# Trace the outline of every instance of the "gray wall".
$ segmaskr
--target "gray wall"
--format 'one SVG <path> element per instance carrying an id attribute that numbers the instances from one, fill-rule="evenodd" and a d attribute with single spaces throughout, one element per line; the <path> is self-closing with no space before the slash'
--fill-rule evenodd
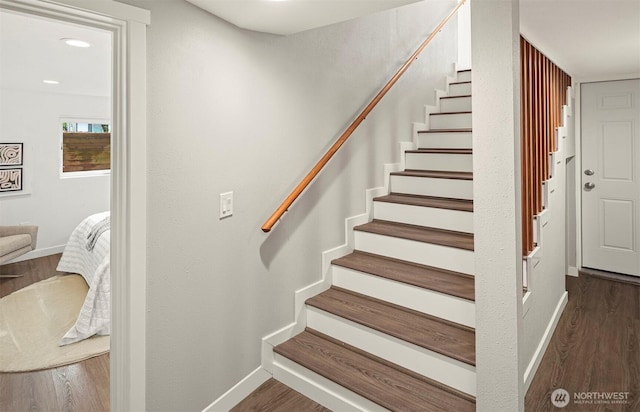
<path id="1" fill-rule="evenodd" d="M 364 189 L 383 185 L 382 164 L 399 161 L 398 140 L 411 140 L 411 121 L 424 121 L 424 104 L 434 104 L 434 89 L 443 87 L 457 55 L 455 21 L 445 28 L 411 70 L 366 121 L 319 178 L 269 235 L 262 234 L 261 224 L 366 103 L 455 4 L 453 0 L 424 2 L 348 22 L 285 37 L 243 31 L 181 0 L 125 0 L 131 4 L 151 10 L 152 23 L 148 30 L 148 201 L 148 227 L 147 406 L 149 410 L 201 410 L 260 365 L 260 338 L 292 322 L 294 291 L 320 279 L 321 252 L 344 243 L 344 218 L 364 212 Z M 218 194 L 233 190 L 235 198 L 234 216 L 218 220 Z"/>

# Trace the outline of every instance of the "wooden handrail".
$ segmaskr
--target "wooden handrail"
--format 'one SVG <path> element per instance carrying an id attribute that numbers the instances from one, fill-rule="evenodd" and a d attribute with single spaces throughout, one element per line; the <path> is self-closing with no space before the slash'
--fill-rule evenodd
<path id="1" fill-rule="evenodd" d="M 265 232 L 269 232 L 286 211 L 326 165 L 333 156 L 347 140 L 383 97 L 407 70 L 411 64 L 444 26 L 457 12 L 466 0 L 460 0 L 456 6 L 438 25 L 435 29 L 388 82 L 358 116 L 331 147 L 295 188 L 291 193 L 274 212 L 268 220 L 263 224 L 262 229 Z"/>

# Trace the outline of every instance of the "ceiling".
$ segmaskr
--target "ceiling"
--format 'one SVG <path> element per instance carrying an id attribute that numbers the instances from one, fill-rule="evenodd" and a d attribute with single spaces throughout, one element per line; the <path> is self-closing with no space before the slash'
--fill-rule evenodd
<path id="1" fill-rule="evenodd" d="M 360 17 L 368 14 L 417 2 L 423 0 L 186 0 L 189 2 L 209 12 L 242 28 L 268 33 L 286 35 Z"/>
<path id="2" fill-rule="evenodd" d="M 560 67 L 577 80 L 599 80 L 628 75 L 640 76 L 640 0 L 520 0 L 520 32 L 535 46 L 542 51 Z"/>
<path id="3" fill-rule="evenodd" d="M 0 14 L 0 88 L 98 96 L 111 96 L 111 36 L 110 32 L 53 20 L 19 14 L 2 10 Z M 66 38 L 80 39 L 90 43 L 92 47 L 86 48 L 71 47 L 60 40 Z M 42 80 L 56 80 L 61 84 L 45 84 Z"/>
<path id="4" fill-rule="evenodd" d="M 520 0 L 521 31 L 531 42 L 576 79 L 601 79 L 624 75 L 640 76 L 640 0 Z M 102 96 L 110 95 L 111 34 L 106 31 L 4 11 L 0 11 L 0 87 L 7 88 Z M 243 28 L 277 34 L 292 33 L 354 18 L 385 9 L 425 0 L 187 0 Z M 79 38 L 87 41 L 94 46 L 86 49 L 71 48 L 62 42 L 61 38 Z M 55 85 L 41 83 L 46 79 L 58 80 L 61 84 Z"/>

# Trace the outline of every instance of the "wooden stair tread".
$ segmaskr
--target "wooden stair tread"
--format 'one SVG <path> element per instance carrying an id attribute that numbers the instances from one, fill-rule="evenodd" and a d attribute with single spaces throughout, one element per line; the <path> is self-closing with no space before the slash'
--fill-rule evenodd
<path id="1" fill-rule="evenodd" d="M 406 150 L 405 153 L 414 153 L 447 154 L 472 154 L 472 149 L 466 148 L 442 148 L 432 149 L 420 148 L 418 149 L 410 150 Z"/>
<path id="2" fill-rule="evenodd" d="M 406 239 L 445 246 L 474 251 L 474 238 L 473 234 L 408 224 L 374 219 L 374 220 L 368 223 L 354 227 L 354 230 Z"/>
<path id="3" fill-rule="evenodd" d="M 475 411 L 475 402 L 473 398 L 438 383 L 416 375 L 390 363 L 359 350 L 351 346 L 308 329 L 276 347 L 275 352 L 336 383 L 390 410 L 409 410 L 430 412 L 443 411 Z"/>
<path id="4" fill-rule="evenodd" d="M 462 128 L 458 129 L 438 129 L 422 130 L 418 131 L 419 134 L 428 133 L 455 133 L 468 132 L 472 132 L 472 128 Z"/>
<path id="5" fill-rule="evenodd" d="M 434 113 L 430 113 L 431 116 L 447 115 L 464 114 L 470 114 L 473 112 L 469 111 L 456 111 L 452 112 L 444 112 Z"/>
<path id="6" fill-rule="evenodd" d="M 351 291 L 333 286 L 326 291 L 307 300 L 306 304 L 317 308 L 402 340 L 470 365 L 475 366 L 475 332 L 470 328 L 442 319 Z"/>
<path id="7" fill-rule="evenodd" d="M 441 95 L 440 100 L 447 99 L 466 98 L 471 97 L 473 96 L 470 94 L 466 95 L 450 96 L 442 96 Z"/>
<path id="8" fill-rule="evenodd" d="M 408 176 L 413 177 L 436 178 L 450 179 L 465 180 L 473 180 L 473 176 L 472 172 L 464 172 L 442 171 L 419 170 L 405 169 L 407 170 L 396 172 L 392 172 L 391 175 L 394 176 Z"/>
<path id="9" fill-rule="evenodd" d="M 469 275 L 442 269 L 378 255 L 356 250 L 352 253 L 332 261 L 332 264 L 399 282 L 469 300 L 475 301 L 474 277 Z"/>
<path id="10" fill-rule="evenodd" d="M 469 212 L 473 212 L 473 200 L 446 198 L 409 194 L 391 193 L 391 194 L 374 198 L 373 201 L 403 204 L 417 206 L 464 211 Z"/>

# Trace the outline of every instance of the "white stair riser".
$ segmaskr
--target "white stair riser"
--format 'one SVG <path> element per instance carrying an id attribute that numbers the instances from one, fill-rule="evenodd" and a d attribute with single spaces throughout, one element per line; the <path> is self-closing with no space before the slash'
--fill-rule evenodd
<path id="1" fill-rule="evenodd" d="M 394 193 L 414 194 L 419 195 L 473 200 L 473 180 L 451 179 L 445 179 L 425 177 L 420 177 L 396 175 L 392 175 L 390 181 L 390 191 Z"/>
<path id="2" fill-rule="evenodd" d="M 418 148 L 425 149 L 454 148 L 472 149 L 472 132 L 442 132 L 440 133 L 418 133 L 417 142 Z"/>
<path id="3" fill-rule="evenodd" d="M 470 327 L 475 328 L 475 305 L 472 301 L 426 289 L 343 267 L 332 266 L 333 285 L 388 302 Z"/>
<path id="4" fill-rule="evenodd" d="M 406 169 L 417 170 L 448 171 L 473 172 L 472 154 L 441 153 L 421 153 L 409 152 L 405 154 Z"/>
<path id="5" fill-rule="evenodd" d="M 468 70 L 466 70 L 457 73 L 457 82 L 465 82 L 472 81 L 472 72 Z"/>
<path id="6" fill-rule="evenodd" d="M 449 85 L 449 89 L 448 96 L 460 96 L 471 95 L 471 84 L 470 82 L 466 82 L 464 83 L 454 83 Z"/>
<path id="7" fill-rule="evenodd" d="M 470 129 L 472 126 L 472 117 L 471 113 L 457 113 L 453 114 L 430 114 L 430 130 L 453 129 Z"/>
<path id="8" fill-rule="evenodd" d="M 466 97 L 446 98 L 440 98 L 440 110 L 442 113 L 451 112 L 455 112 L 472 111 L 472 101 L 470 96 L 464 96 Z"/>
<path id="9" fill-rule="evenodd" d="M 475 397 L 475 367 L 410 343 L 401 340 L 313 307 L 307 307 L 307 319 L 309 327 L 377 356 L 427 377 L 469 394 Z"/>
<path id="10" fill-rule="evenodd" d="M 273 373 L 273 377 L 279 381 L 316 402 L 335 411 L 355 412 L 368 411 L 376 411 L 383 412 L 388 410 L 320 375 L 302 366 L 279 354 L 274 354 Z"/>
<path id="11" fill-rule="evenodd" d="M 387 236 L 361 231 L 354 231 L 355 249 L 367 252 L 389 257 L 450 270 L 471 275 L 473 275 L 475 266 L 473 251 L 428 243 Z"/>
<path id="12" fill-rule="evenodd" d="M 469 233 L 473 233 L 473 212 L 427 207 L 385 202 L 374 202 L 374 219 L 390 221 L 429 227 Z"/>

